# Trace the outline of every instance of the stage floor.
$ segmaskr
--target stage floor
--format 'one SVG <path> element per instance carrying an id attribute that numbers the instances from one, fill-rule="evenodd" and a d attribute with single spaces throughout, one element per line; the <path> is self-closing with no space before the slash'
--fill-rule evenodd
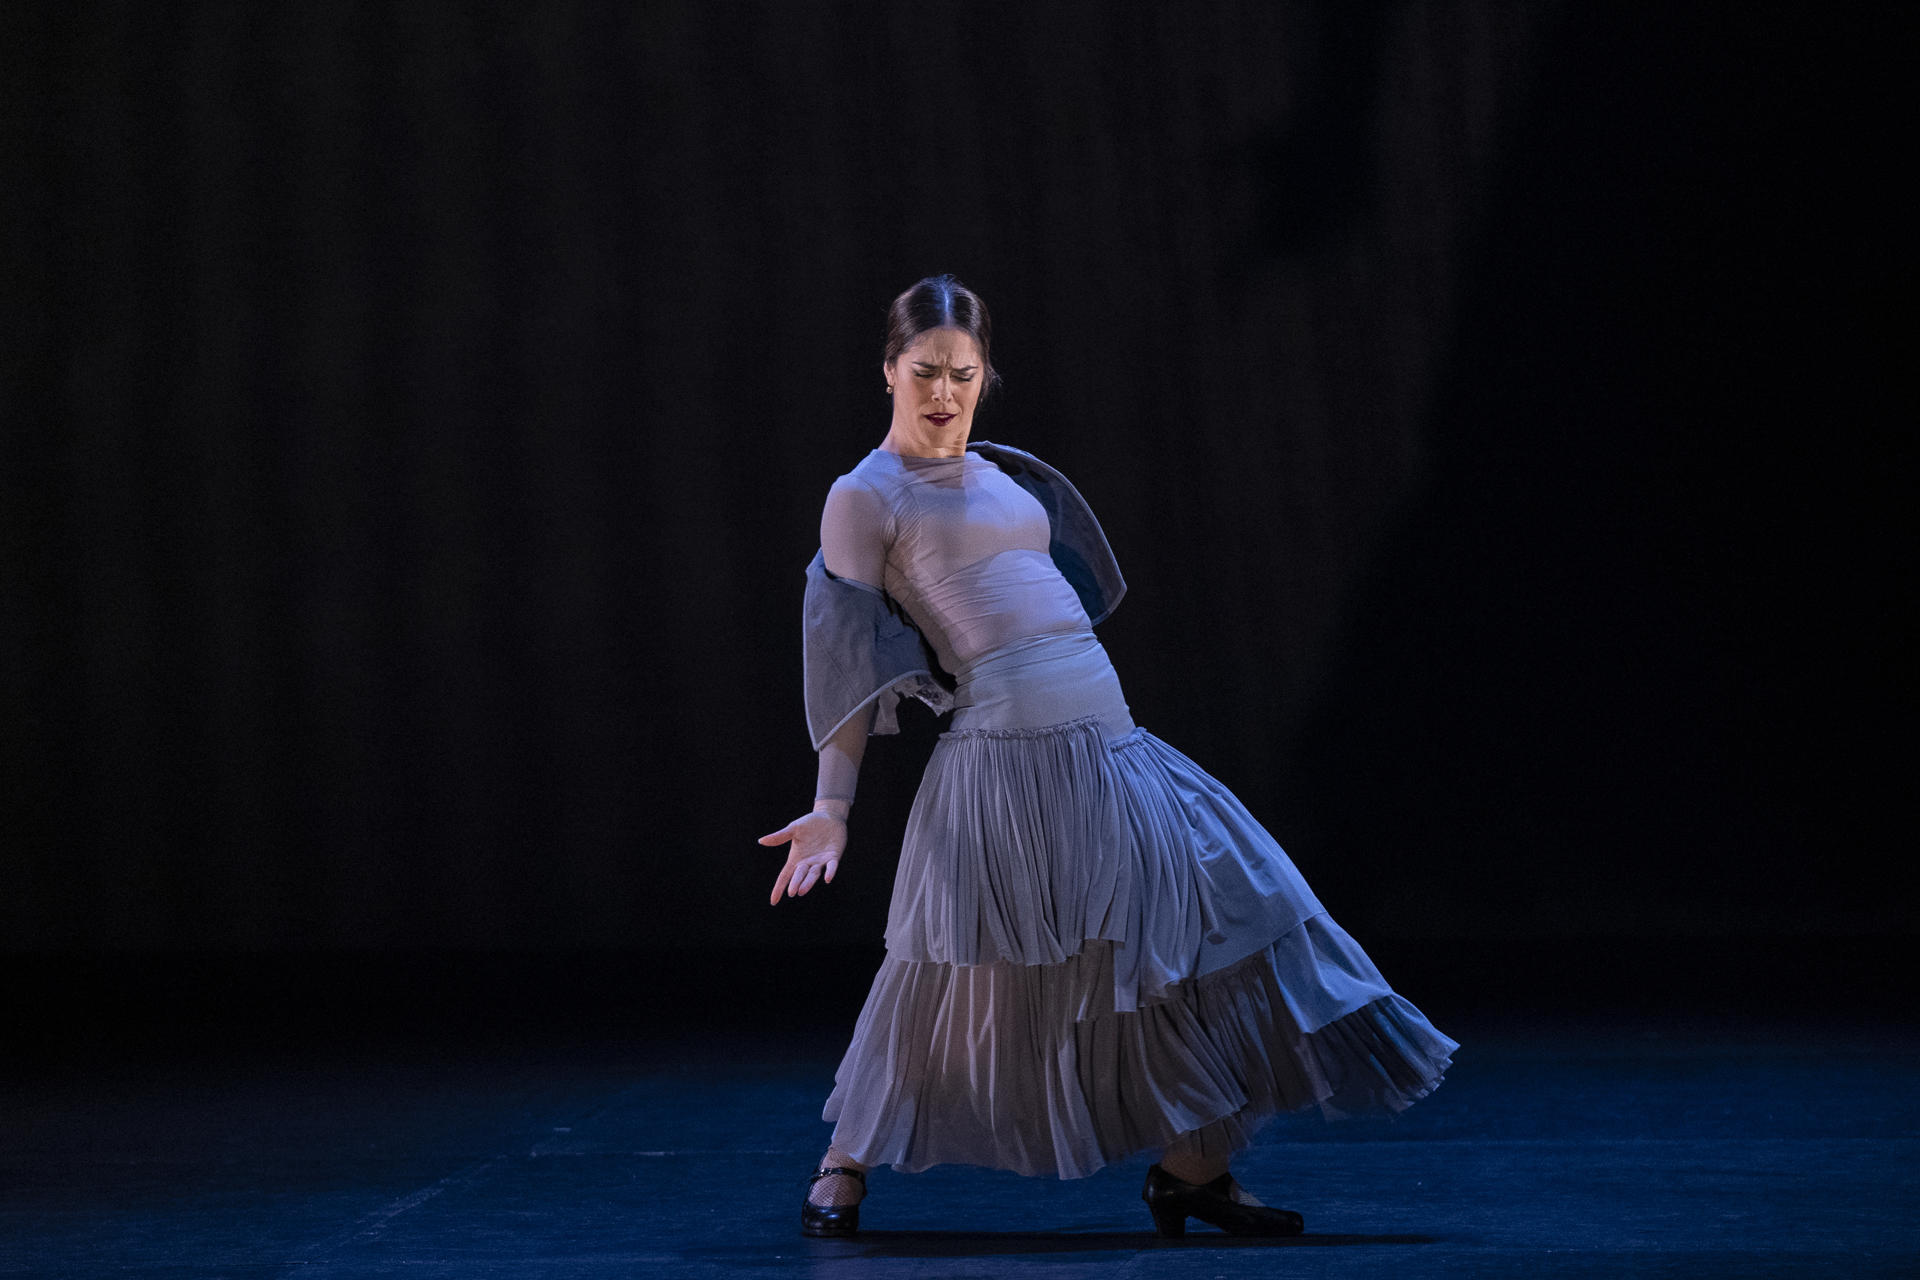
<path id="1" fill-rule="evenodd" d="M 1306 1215 L 1306 1235 L 1283 1241 L 1233 1240 L 1200 1226 L 1184 1241 L 1157 1241 L 1138 1195 L 1147 1156 L 1065 1184 L 961 1168 L 873 1176 L 861 1235 L 849 1241 L 806 1241 L 796 1228 L 803 1181 L 827 1134 L 817 1118 L 844 1028 L 773 1013 L 709 1017 L 653 1012 L 640 1032 L 621 1008 L 578 991 L 562 1017 L 354 1022 L 348 994 L 307 1014 L 339 1025 L 275 1022 L 259 1037 L 236 1025 L 75 1039 L 14 1060 L 0 1114 L 0 1275 L 227 1278 L 768 1276 L 789 1273 L 868 1277 L 1179 1277 L 1920 1276 L 1920 1033 L 1903 1013 L 1599 1012 L 1550 1018 L 1514 1010 L 1428 1011 L 1464 1045 L 1439 1092 L 1393 1122 L 1283 1118 L 1236 1167 L 1250 1189 Z"/>

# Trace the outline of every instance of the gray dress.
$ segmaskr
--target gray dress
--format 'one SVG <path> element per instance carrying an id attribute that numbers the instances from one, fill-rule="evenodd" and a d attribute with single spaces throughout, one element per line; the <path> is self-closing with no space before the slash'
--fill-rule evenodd
<path id="1" fill-rule="evenodd" d="M 823 521 L 823 554 L 833 574 L 883 589 L 906 612 L 955 681 L 953 719 L 930 758 L 905 831 L 886 931 L 887 949 L 825 1108 L 837 1147 L 860 1161 L 914 1171 L 949 1161 L 1073 1178 L 1195 1130 L 1202 1149 L 1235 1150 L 1273 1113 L 1318 1105 L 1326 1114 L 1405 1107 L 1437 1086 L 1456 1046 L 1387 985 L 1363 951 L 1330 919 L 1281 847 L 1218 781 L 1132 721 L 1117 678 L 1078 598 L 1050 559 L 1047 512 L 985 457 L 913 459 L 877 450 L 834 484 Z"/>

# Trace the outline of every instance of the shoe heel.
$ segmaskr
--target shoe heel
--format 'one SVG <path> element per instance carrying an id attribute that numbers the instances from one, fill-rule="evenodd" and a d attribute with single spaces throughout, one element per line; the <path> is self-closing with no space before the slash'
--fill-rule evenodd
<path id="1" fill-rule="evenodd" d="M 1187 1213 L 1178 1209 L 1160 1205 L 1149 1205 L 1158 1236 L 1169 1238 L 1185 1238 Z"/>

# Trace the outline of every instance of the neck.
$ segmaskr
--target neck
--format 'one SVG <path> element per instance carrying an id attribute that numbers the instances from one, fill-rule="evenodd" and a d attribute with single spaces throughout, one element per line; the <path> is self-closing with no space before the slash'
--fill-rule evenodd
<path id="1" fill-rule="evenodd" d="M 918 430 L 895 421 L 879 447 L 884 451 L 906 456 L 921 457 L 959 457 L 965 453 L 968 437 L 966 430 L 937 437 L 923 428 Z"/>

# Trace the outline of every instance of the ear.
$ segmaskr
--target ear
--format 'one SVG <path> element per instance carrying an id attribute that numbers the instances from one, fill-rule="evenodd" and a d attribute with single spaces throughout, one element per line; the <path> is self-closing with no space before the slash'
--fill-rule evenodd
<path id="1" fill-rule="evenodd" d="M 887 384 L 891 386 L 894 380 L 895 360 L 888 360 L 883 362 L 883 376 Z"/>

